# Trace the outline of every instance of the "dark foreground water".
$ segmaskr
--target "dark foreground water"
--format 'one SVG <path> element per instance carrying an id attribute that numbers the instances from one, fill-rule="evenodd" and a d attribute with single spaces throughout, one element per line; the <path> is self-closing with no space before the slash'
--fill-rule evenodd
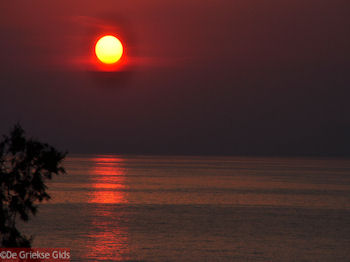
<path id="1" fill-rule="evenodd" d="M 220 157 L 182 157 L 91 155 L 70 156 L 65 163 L 69 175 L 57 177 L 48 186 L 53 198 L 48 204 L 41 205 L 38 215 L 25 226 L 25 231 L 35 236 L 33 247 L 70 247 L 74 261 L 350 261 L 350 159 L 256 158 Z"/>

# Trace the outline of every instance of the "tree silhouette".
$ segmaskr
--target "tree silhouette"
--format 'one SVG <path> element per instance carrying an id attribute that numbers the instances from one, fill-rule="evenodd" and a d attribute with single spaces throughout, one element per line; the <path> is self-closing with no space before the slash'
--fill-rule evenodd
<path id="1" fill-rule="evenodd" d="M 62 165 L 62 161 L 65 157 L 66 153 L 60 152 L 51 146 L 26 137 L 24 131 L 18 123 L 12 129 L 9 136 L 3 136 L 3 140 L 0 143 L 0 242 L 1 247 L 31 247 L 32 237 L 28 237 L 22 234 L 16 227 L 16 222 L 20 220 L 27 222 L 31 215 L 35 215 L 37 211 L 37 203 L 50 199 L 45 181 L 51 179 L 54 174 L 64 174 L 65 170 Z"/>

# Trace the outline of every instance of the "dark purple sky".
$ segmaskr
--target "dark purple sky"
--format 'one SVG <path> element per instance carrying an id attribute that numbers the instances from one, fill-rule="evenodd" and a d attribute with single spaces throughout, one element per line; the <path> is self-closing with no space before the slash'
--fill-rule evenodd
<path id="1" fill-rule="evenodd" d="M 0 89 L 1 93 L 0 114 L 0 132 L 5 133 L 15 122 L 20 121 L 29 134 L 71 152 L 84 153 L 236 154 L 293 155 L 317 154 L 326 155 L 350 155 L 350 5 L 348 0 L 317 1 L 313 0 L 237 0 L 209 1 L 189 0 L 171 1 L 157 0 L 119 1 L 115 0 L 85 1 L 40 0 L 36 1 L 0 1 Z M 99 35 L 110 32 L 117 34 L 124 43 L 128 60 L 120 72 L 101 72 L 91 63 L 94 42 Z"/>

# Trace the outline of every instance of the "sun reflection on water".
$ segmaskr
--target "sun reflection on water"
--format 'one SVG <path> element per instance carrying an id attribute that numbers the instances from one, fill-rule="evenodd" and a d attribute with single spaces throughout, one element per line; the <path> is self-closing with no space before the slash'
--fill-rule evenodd
<path id="1" fill-rule="evenodd" d="M 124 159 L 113 157 L 99 157 L 93 159 L 95 166 L 91 171 L 92 187 L 92 192 L 88 194 L 90 195 L 88 202 L 91 203 L 114 204 L 127 203 L 126 192 L 122 189 L 126 189 L 125 180 L 125 169 L 121 165 Z"/>
<path id="2" fill-rule="evenodd" d="M 127 203 L 126 192 L 122 190 L 126 188 L 125 181 L 125 170 L 121 167 L 122 159 L 114 157 L 98 157 L 93 159 L 95 164 L 90 173 L 92 185 L 92 190 L 89 194 L 89 203 L 96 205 L 92 218 L 86 248 L 85 259 L 91 261 L 117 261 L 124 260 L 129 253 L 128 238 L 128 229 L 124 223 L 122 208 L 117 204 Z"/>

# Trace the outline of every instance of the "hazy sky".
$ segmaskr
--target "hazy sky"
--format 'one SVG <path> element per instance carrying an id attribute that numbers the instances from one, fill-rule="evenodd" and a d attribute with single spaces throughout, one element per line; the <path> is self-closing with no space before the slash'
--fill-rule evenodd
<path id="1" fill-rule="evenodd" d="M 170 1 L 158 0 L 121 1 L 113 0 L 83 1 L 42 0 L 38 1 L 0 1 L 0 88 L 1 92 L 0 115 L 0 132 L 5 133 L 13 123 L 20 121 L 28 133 L 60 148 L 78 153 L 157 153 L 180 154 L 294 154 L 350 155 L 350 15 L 349 0 L 211 0 L 207 1 L 191 0 Z M 125 45 L 127 61 L 119 72 L 102 72 L 94 65 L 93 46 L 97 37 L 105 33 L 116 33 Z"/>

